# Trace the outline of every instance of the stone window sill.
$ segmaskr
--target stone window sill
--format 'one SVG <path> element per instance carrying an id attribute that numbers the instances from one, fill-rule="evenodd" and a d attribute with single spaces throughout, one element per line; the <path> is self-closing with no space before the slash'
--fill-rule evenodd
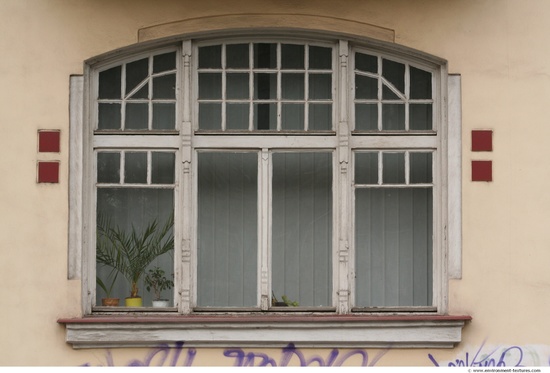
<path id="1" fill-rule="evenodd" d="M 66 340 L 74 349 L 87 348 L 151 347 L 161 344 L 173 344 L 183 341 L 187 347 L 283 347 L 291 343 L 300 348 L 382 348 L 390 346 L 394 348 L 451 348 L 461 341 L 463 326 L 471 320 L 471 316 L 431 315 L 334 315 L 330 316 L 324 315 L 236 316 L 203 316 L 199 315 L 187 316 L 91 316 L 79 318 L 59 318 L 58 323 L 66 326 Z"/>

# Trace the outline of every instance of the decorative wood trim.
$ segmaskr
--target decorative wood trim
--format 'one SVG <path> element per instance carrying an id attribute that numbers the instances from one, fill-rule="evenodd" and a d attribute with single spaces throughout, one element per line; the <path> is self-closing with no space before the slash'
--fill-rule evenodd
<path id="1" fill-rule="evenodd" d="M 283 347 L 291 343 L 299 347 L 320 348 L 349 348 L 353 347 L 368 348 L 451 348 L 461 341 L 462 329 L 466 323 L 471 320 L 471 316 L 452 316 L 444 315 L 422 316 L 344 316 L 340 315 L 328 316 L 304 315 L 298 316 L 194 316 L 120 317 L 91 317 L 71 319 L 61 319 L 57 322 L 66 326 L 66 341 L 76 349 L 85 348 L 152 347 L 165 343 L 185 342 L 187 347 Z"/>

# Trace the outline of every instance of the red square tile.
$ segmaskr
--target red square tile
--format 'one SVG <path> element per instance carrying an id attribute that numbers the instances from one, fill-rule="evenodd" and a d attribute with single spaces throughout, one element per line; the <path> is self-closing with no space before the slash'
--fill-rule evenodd
<path id="1" fill-rule="evenodd" d="M 492 139 L 493 131 L 491 130 L 472 130 L 472 151 L 492 151 L 493 149 Z"/>
<path id="2" fill-rule="evenodd" d="M 59 162 L 38 162 L 38 183 L 59 183 Z"/>
<path id="3" fill-rule="evenodd" d="M 38 133 L 38 145 L 39 143 L 38 150 L 40 152 L 60 152 L 60 131 L 56 130 L 39 130 Z"/>
<path id="4" fill-rule="evenodd" d="M 492 161 L 472 161 L 472 181 L 492 181 Z"/>

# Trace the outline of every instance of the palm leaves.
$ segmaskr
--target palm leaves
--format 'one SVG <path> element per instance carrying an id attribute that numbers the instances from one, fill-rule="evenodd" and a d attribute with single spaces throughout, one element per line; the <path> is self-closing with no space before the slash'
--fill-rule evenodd
<path id="1" fill-rule="evenodd" d="M 131 229 L 127 231 L 117 226 L 113 228 L 109 218 L 99 215 L 97 221 L 96 258 L 98 263 L 114 268 L 124 276 L 131 283 L 131 297 L 138 297 L 138 282 L 148 266 L 159 256 L 173 250 L 174 246 L 174 240 L 172 232 L 173 222 L 174 224 L 173 216 L 169 217 L 164 225 L 159 226 L 157 219 L 153 219 L 142 231 L 138 231 L 133 225 Z"/>

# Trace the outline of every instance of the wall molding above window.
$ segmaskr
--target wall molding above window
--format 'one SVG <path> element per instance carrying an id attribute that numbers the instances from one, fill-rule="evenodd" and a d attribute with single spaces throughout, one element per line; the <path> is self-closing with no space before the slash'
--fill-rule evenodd
<path id="1" fill-rule="evenodd" d="M 234 30 L 266 28 L 266 25 L 272 25 L 270 29 L 278 28 L 300 30 L 304 30 L 304 25 L 307 25 L 307 30 L 322 30 L 323 33 L 332 32 L 371 38 L 387 42 L 395 42 L 395 31 L 390 29 L 366 23 L 333 17 L 303 14 L 290 14 L 286 13 L 268 14 L 234 14 L 192 18 L 141 28 L 138 32 L 138 41 L 141 42 L 187 34 L 211 32 L 222 30 Z"/>
<path id="2" fill-rule="evenodd" d="M 299 316 L 197 316 L 135 317 L 93 317 L 69 319 L 61 319 L 57 322 L 65 325 L 67 330 L 66 340 L 74 349 L 93 348 L 153 347 L 166 343 L 171 344 L 184 341 L 186 347 L 262 347 L 282 348 L 291 343 L 297 347 L 310 348 L 452 348 L 461 341 L 463 325 L 471 320 L 470 316 L 417 315 L 413 316 L 320 316 L 305 315 Z"/>

